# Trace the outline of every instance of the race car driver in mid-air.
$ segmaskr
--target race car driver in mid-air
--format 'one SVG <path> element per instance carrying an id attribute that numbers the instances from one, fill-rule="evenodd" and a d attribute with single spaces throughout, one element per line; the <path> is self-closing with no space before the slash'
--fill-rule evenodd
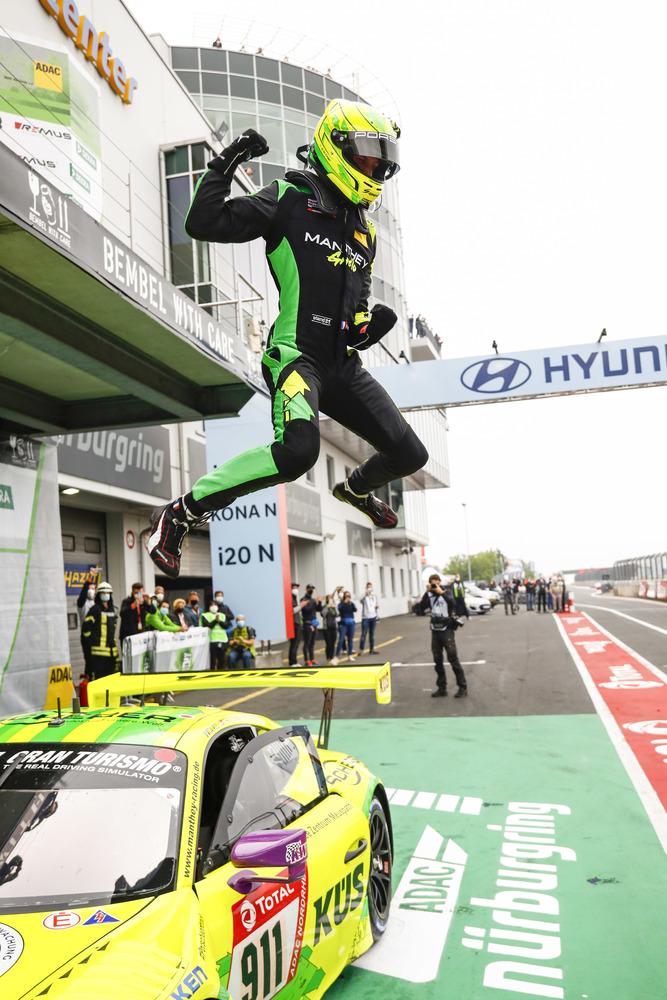
<path id="1" fill-rule="evenodd" d="M 365 210 L 380 197 L 384 183 L 397 172 L 399 127 L 365 104 L 335 100 L 326 107 L 303 161 L 308 169 L 290 171 L 255 194 L 228 199 L 235 170 L 243 162 L 269 152 L 265 138 L 249 129 L 209 163 L 209 169 L 198 182 L 184 227 L 194 239 L 224 243 L 241 243 L 261 237 L 266 241 L 266 256 L 279 292 L 279 314 L 271 330 L 262 362 L 263 375 L 271 393 L 274 442 L 249 450 L 225 462 L 196 482 L 191 491 L 152 513 L 148 549 L 159 571 L 174 579 L 179 574 L 182 542 L 188 530 L 237 498 L 272 485 L 295 480 L 315 465 L 319 451 L 319 410 L 367 441 L 376 452 L 333 489 L 334 496 L 366 514 L 377 527 L 395 528 L 398 516 L 372 491 L 421 468 L 429 458 L 425 448 L 384 389 L 363 368 L 358 352 L 378 342 L 396 323 L 396 314 L 380 303 L 368 311 L 372 266 L 376 250 L 376 231 Z"/>

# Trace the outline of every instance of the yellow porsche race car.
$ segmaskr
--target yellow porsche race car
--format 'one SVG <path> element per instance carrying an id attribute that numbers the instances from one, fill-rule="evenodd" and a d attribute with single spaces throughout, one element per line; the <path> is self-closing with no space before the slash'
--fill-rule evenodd
<path id="1" fill-rule="evenodd" d="M 145 695 L 165 688 L 165 675 L 116 676 L 89 684 L 90 709 L 23 715 L 0 721 L 0 997 L 4 1000 L 219 1000 L 320 999 L 348 963 L 370 948 L 386 928 L 390 905 L 393 844 L 387 798 L 382 783 L 357 759 L 316 746 L 305 725 L 281 726 L 265 717 L 209 707 L 147 705 Z M 374 688 L 379 702 L 391 700 L 389 664 L 379 667 L 299 670 L 261 671 L 169 676 L 168 685 L 174 691 L 254 686 Z M 119 704 L 128 694 L 141 694 L 140 704 Z"/>

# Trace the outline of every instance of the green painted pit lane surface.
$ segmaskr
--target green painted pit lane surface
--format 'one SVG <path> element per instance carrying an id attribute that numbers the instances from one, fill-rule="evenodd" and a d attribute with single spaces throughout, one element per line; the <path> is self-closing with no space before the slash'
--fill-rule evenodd
<path id="1" fill-rule="evenodd" d="M 429 876 L 439 865 L 421 864 L 421 880 L 406 901 L 427 903 L 427 910 L 399 910 L 399 919 L 408 921 L 391 944 L 391 960 L 404 979 L 351 966 L 328 994 L 333 1000 L 372 1000 L 376 998 L 478 1000 L 488 997 L 542 996 L 584 1000 L 664 1000 L 667 995 L 667 949 L 664 935 L 667 889 L 664 855 L 637 795 L 596 715 L 469 719 L 337 720 L 332 745 L 359 757 L 380 774 L 388 787 L 402 791 L 397 800 L 427 805 L 431 796 L 416 793 L 436 793 L 430 807 L 392 805 L 396 853 L 393 890 L 400 893 L 401 879 L 427 826 L 433 843 L 453 841 L 464 864 L 448 866 L 463 875 L 456 900 L 456 878 Z M 496 886 L 508 815 L 516 815 L 509 803 L 557 805 L 572 811 L 545 810 L 554 819 L 554 837 L 535 835 L 535 840 L 552 840 L 564 851 L 539 863 L 555 865 L 556 887 L 542 894 L 537 913 L 508 907 L 495 909 L 489 903 L 499 894 L 529 890 Z M 510 990 L 484 984 L 503 961 L 529 966 L 529 975 L 514 972 L 515 982 Z M 560 931 L 501 926 L 498 911 L 513 918 L 560 925 Z M 424 921 L 417 938 L 426 944 L 405 950 L 414 916 Z M 433 964 L 436 978 L 411 983 Z M 446 913 L 448 903 L 454 909 L 445 942 Z M 534 898 L 512 899 L 536 906 Z M 503 937 L 507 930 L 526 939 Z M 477 815 L 474 811 L 476 798 L 483 800 Z M 461 812 L 465 798 L 472 813 Z M 558 957 L 539 959 L 540 952 Z"/>

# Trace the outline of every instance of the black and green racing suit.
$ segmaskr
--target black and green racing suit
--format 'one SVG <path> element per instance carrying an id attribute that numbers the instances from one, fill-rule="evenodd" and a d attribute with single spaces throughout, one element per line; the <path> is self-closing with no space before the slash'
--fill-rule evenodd
<path id="1" fill-rule="evenodd" d="M 274 442 L 235 456 L 198 480 L 184 499 L 189 511 L 198 516 L 226 506 L 238 497 L 272 485 L 297 479 L 315 465 L 319 452 L 318 412 L 323 412 L 368 442 L 376 452 L 349 476 L 349 487 L 362 495 L 421 468 L 429 458 L 425 448 L 384 389 L 363 368 L 358 352 L 350 349 L 348 339 L 369 323 L 368 302 L 376 243 L 375 229 L 364 211 L 343 200 L 327 182 L 310 171 L 293 171 L 252 195 L 229 199 L 231 179 L 210 168 L 198 182 L 184 227 L 192 238 L 209 242 L 240 243 L 262 237 L 266 242 L 267 260 L 279 292 L 279 314 L 271 330 L 262 362 L 263 375 L 271 394 Z"/>

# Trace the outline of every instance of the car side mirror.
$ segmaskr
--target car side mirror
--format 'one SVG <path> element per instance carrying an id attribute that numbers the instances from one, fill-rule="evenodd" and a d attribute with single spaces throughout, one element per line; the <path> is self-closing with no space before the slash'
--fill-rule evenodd
<path id="1" fill-rule="evenodd" d="M 260 831 L 248 833 L 240 837 L 233 847 L 231 854 L 231 861 L 234 867 L 242 869 L 228 879 L 228 885 L 237 892 L 245 896 L 260 884 L 286 884 L 294 882 L 304 877 L 306 872 L 307 852 L 307 835 L 304 829 L 289 829 L 276 831 Z M 272 868 L 287 869 L 287 874 L 266 876 L 249 869 L 245 866 L 256 868 Z"/>

